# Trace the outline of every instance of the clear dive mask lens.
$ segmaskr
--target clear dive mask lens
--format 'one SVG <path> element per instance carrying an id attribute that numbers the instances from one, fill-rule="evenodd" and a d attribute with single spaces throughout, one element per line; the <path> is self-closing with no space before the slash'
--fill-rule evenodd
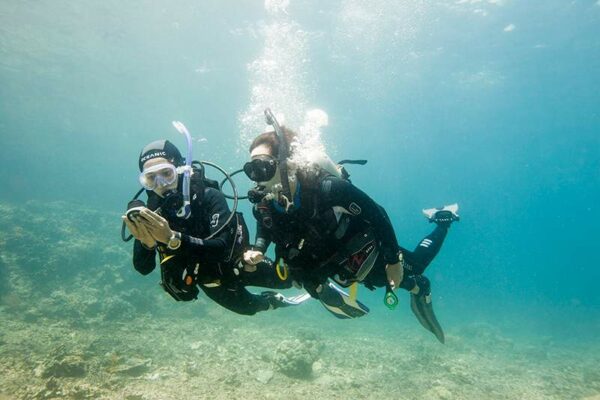
<path id="1" fill-rule="evenodd" d="M 159 187 L 164 187 L 172 184 L 176 181 L 178 176 L 176 167 L 172 164 L 167 163 L 163 163 L 148 168 L 143 171 L 142 172 L 139 177 L 140 184 L 147 190 L 153 190 Z"/>
<path id="2" fill-rule="evenodd" d="M 269 156 L 259 156 L 244 164 L 243 169 L 248 178 L 255 182 L 266 182 L 272 179 L 276 173 L 277 167 L 277 163 L 275 159 Z"/>

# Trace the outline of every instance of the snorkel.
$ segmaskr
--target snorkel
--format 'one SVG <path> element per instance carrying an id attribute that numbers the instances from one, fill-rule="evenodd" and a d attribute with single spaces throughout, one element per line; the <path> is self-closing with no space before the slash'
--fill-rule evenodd
<path id="1" fill-rule="evenodd" d="M 190 133 L 182 122 L 178 121 L 172 121 L 173 126 L 182 134 L 186 137 L 187 145 L 187 155 L 185 159 L 186 165 L 182 168 L 184 169 L 183 186 L 183 204 L 176 215 L 180 218 L 188 219 L 191 214 L 190 187 L 190 180 L 192 168 L 192 139 Z"/>
<path id="2" fill-rule="evenodd" d="M 272 126 L 280 142 L 278 158 L 280 177 L 282 189 L 278 203 L 282 204 L 286 211 L 286 213 L 293 204 L 289 181 L 287 163 L 287 159 L 289 156 L 289 150 L 287 141 L 284 133 L 282 129 L 270 108 L 266 108 L 264 111 L 266 122 L 267 124 Z"/>

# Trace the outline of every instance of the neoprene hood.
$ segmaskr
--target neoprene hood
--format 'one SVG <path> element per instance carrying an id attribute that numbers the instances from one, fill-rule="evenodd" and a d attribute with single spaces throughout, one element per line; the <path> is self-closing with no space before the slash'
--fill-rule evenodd
<path id="1" fill-rule="evenodd" d="M 158 140 L 150 143 L 143 148 L 139 157 L 139 167 L 140 173 L 143 169 L 143 164 L 147 161 L 152 159 L 161 157 L 167 159 L 177 167 L 184 165 L 184 160 L 180 152 L 177 147 L 167 140 Z"/>

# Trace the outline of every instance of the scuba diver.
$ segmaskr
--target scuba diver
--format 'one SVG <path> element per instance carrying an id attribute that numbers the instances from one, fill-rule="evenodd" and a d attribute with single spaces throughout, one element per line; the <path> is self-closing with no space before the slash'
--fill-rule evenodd
<path id="1" fill-rule="evenodd" d="M 244 165 L 244 172 L 257 185 L 247 194 L 255 205 L 253 211 L 258 224 L 254 249 L 244 252 L 244 261 L 249 264 L 262 262 L 268 246 L 274 242 L 276 257 L 288 270 L 295 284 L 300 285 L 338 318 L 357 318 L 369 312 L 368 308 L 356 299 L 357 284 L 361 283 L 368 288 L 386 287 L 384 302 L 391 310 L 399 303 L 394 289 L 403 288 L 411 293 L 411 309 L 421 324 L 443 343 L 444 334 L 432 308 L 430 281 L 422 274 L 440 249 L 452 222 L 459 220 L 457 204 L 423 211 L 429 221 L 436 224 L 436 228 L 412 252 L 398 245 L 395 233 L 386 211 L 366 194 L 351 183 L 345 170 L 322 155 L 319 162 L 307 165 L 296 164 L 290 154 L 291 144 L 296 136 L 294 132 L 279 125 L 269 109 L 265 111 L 268 123 L 274 129 L 256 136 L 250 147 L 251 160 Z M 340 289 L 337 285 L 350 288 L 350 295 Z"/>
<path id="2" fill-rule="evenodd" d="M 279 289 L 291 287 L 291 279 L 277 276 L 271 261 L 266 259 L 252 265 L 245 265 L 242 261 L 243 251 L 248 248 L 248 231 L 241 213 L 234 212 L 237 202 L 237 191 L 233 213 L 230 210 L 217 182 L 204 177 L 204 164 L 213 166 L 221 171 L 233 183 L 227 174 L 215 164 L 195 161 L 192 166 L 191 137 L 182 123 L 174 122 L 175 127 L 186 136 L 188 147 L 187 158 L 183 158 L 178 149 L 168 140 L 154 141 L 143 148 L 139 157 L 140 183 L 143 187 L 129 204 L 123 223 L 122 236 L 125 241 L 135 237 L 133 249 L 133 264 L 135 269 L 145 276 L 155 269 L 157 252 L 160 260 L 161 287 L 177 301 L 188 301 L 196 299 L 200 289 L 211 299 L 227 309 L 243 315 L 252 315 L 258 312 L 298 304 L 311 297 L 307 295 L 289 298 L 270 290 L 256 295 L 245 289 L 247 285 Z M 145 188 L 148 198 L 147 205 L 137 198 Z M 129 238 L 125 238 L 125 225 L 132 234 Z"/>

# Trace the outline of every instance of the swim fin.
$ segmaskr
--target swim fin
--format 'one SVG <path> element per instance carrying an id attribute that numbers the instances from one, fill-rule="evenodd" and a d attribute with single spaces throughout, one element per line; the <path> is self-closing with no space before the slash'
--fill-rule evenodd
<path id="1" fill-rule="evenodd" d="M 310 294 L 306 293 L 291 297 L 284 297 L 284 301 L 290 305 L 298 305 L 312 298 Z"/>
<path id="2" fill-rule="evenodd" d="M 429 331 L 433 333 L 442 344 L 445 343 L 445 338 L 444 333 L 437 319 L 433 310 L 431 298 L 431 294 L 423 295 L 419 296 L 411 293 L 411 309 L 422 326 Z"/>
<path id="3" fill-rule="evenodd" d="M 270 309 L 275 309 L 284 307 L 295 306 L 300 304 L 310 299 L 311 298 L 310 294 L 306 293 L 299 295 L 291 297 L 287 297 L 280 293 L 273 291 L 264 291 L 260 294 L 268 300 L 270 305 Z"/>
<path id="4" fill-rule="evenodd" d="M 458 212 L 459 207 L 457 203 L 452 204 L 437 208 L 423 209 L 422 211 L 426 218 L 431 222 L 440 223 L 444 223 L 449 224 L 455 221 L 459 221 L 460 219 Z"/>
<path id="5" fill-rule="evenodd" d="M 336 285 L 331 282 L 321 285 L 320 291 L 317 290 L 319 297 L 319 299 L 325 308 L 335 316 L 341 319 L 349 319 L 361 317 L 369 313 L 369 308 L 360 302 L 352 299 L 349 295 Z"/>

